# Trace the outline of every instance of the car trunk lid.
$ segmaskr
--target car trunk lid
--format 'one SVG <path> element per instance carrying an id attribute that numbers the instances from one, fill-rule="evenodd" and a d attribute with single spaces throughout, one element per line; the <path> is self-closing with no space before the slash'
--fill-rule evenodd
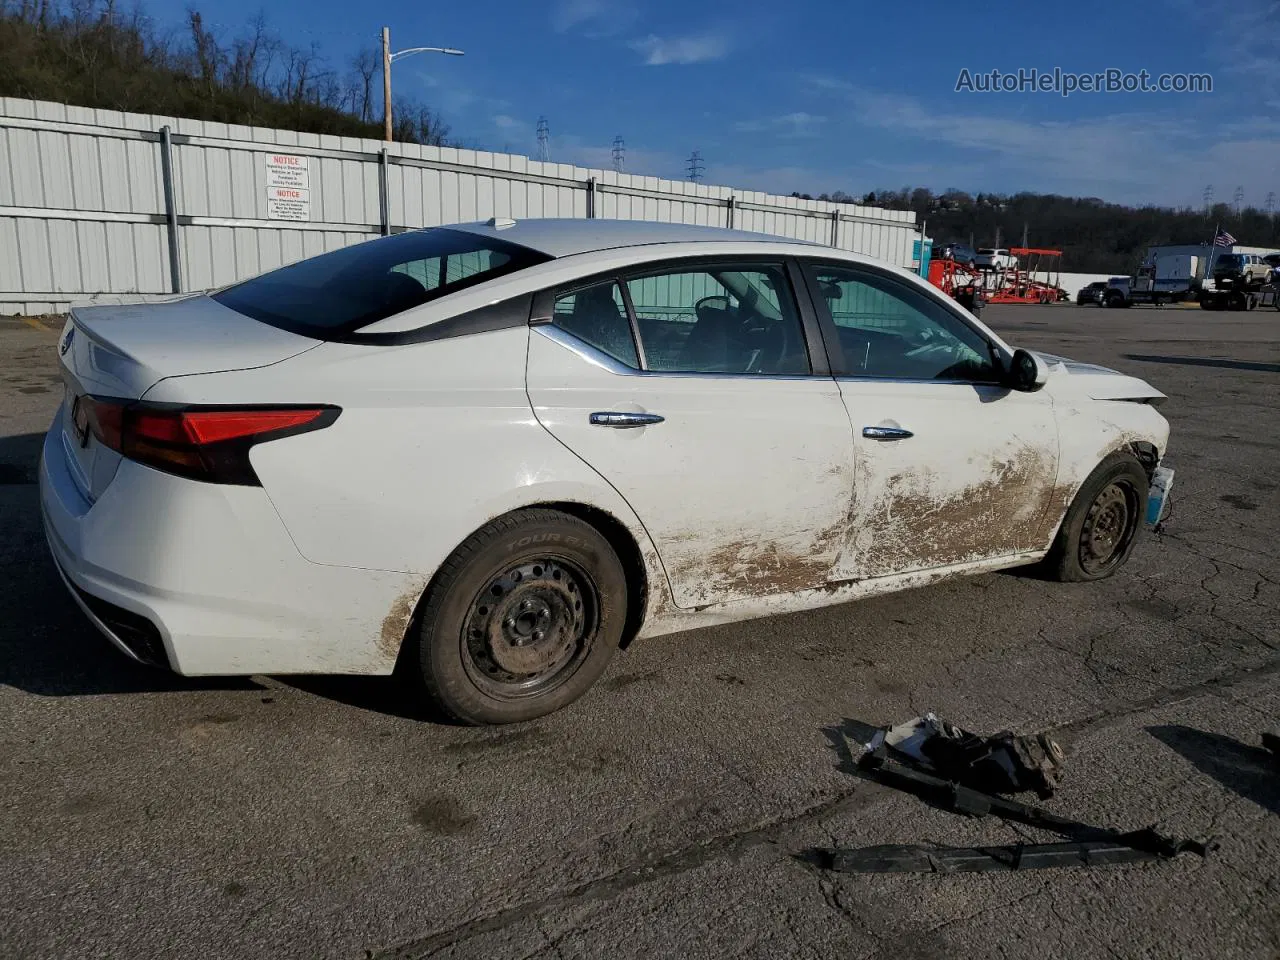
<path id="1" fill-rule="evenodd" d="M 75 481 L 89 501 L 95 500 L 114 478 L 121 455 L 100 443 L 89 427 L 86 396 L 132 400 L 141 399 L 154 384 L 169 377 L 255 368 L 277 363 L 319 345 L 319 341 L 263 324 L 223 306 L 204 295 L 170 302 L 74 308 L 62 332 L 58 347 L 65 397 L 60 413 L 61 439 Z"/>

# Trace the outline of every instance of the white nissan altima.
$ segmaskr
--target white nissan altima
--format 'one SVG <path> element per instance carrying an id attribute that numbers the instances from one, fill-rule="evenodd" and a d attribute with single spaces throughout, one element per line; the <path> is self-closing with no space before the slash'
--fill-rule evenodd
<path id="1" fill-rule="evenodd" d="M 1099 580 L 1128 558 L 1169 436 L 1158 389 L 1115 371 L 1017 350 L 918 277 L 858 255 L 757 234 L 663 224 L 590 220 L 497 221 L 402 233 L 303 261 L 212 293 L 158 304 L 74 309 L 58 344 L 67 395 L 42 448 L 41 511 L 53 556 L 74 597 L 101 632 L 129 656 L 185 674 L 403 673 L 457 719 L 481 724 L 531 719 L 572 702 L 600 676 L 614 651 L 633 639 L 830 604 L 964 574 L 1039 562 L 1059 580 Z"/>

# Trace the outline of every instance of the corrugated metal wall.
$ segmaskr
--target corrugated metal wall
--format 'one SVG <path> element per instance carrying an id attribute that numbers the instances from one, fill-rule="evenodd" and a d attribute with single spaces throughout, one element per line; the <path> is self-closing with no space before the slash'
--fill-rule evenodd
<path id="1" fill-rule="evenodd" d="M 802 200 L 750 191 L 533 161 L 521 156 L 320 135 L 0 98 L 0 313 L 58 312 L 74 302 L 171 294 L 223 285 L 287 263 L 391 231 L 493 217 L 598 217 L 726 226 L 831 244 L 909 267 L 917 231 L 913 213 Z M 310 201 L 307 222 L 270 219 L 266 165 L 273 151 L 307 157 Z M 173 206 L 166 205 L 161 128 L 170 128 Z M 170 268 L 170 213 L 180 266 L 176 284 Z"/>

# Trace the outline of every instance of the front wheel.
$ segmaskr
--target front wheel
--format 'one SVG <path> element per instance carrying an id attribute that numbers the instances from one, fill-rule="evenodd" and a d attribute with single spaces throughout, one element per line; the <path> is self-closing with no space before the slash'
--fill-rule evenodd
<path id="1" fill-rule="evenodd" d="M 494 520 L 467 539 L 443 565 L 426 598 L 416 639 L 416 658 L 409 657 L 409 678 L 454 719 L 471 724 L 498 724 L 530 720 L 558 710 L 583 695 L 604 671 L 622 637 L 628 597 L 625 570 L 605 536 L 583 520 L 551 510 L 528 508 Z"/>
<path id="2" fill-rule="evenodd" d="M 1086 480 L 1066 514 L 1046 562 L 1047 573 L 1053 578 L 1065 582 L 1084 582 L 1100 580 L 1113 575 L 1128 559 L 1132 551 L 1138 529 L 1146 512 L 1149 487 L 1149 480 L 1143 467 L 1132 454 L 1122 453 L 1107 457 Z"/>

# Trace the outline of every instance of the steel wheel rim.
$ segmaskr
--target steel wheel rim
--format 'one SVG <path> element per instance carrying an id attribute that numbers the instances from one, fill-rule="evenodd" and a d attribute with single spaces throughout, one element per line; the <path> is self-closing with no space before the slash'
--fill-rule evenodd
<path id="1" fill-rule="evenodd" d="M 461 640 L 464 669 L 479 689 L 498 699 L 517 699 L 544 695 L 567 681 L 588 657 L 598 633 L 600 602 L 595 582 L 578 565 L 561 558 L 537 558 L 510 565 L 489 578 L 473 600 L 464 618 Z"/>
<path id="2" fill-rule="evenodd" d="M 1128 482 L 1114 481 L 1102 490 L 1094 500 L 1086 514 L 1080 537 L 1079 560 L 1082 570 L 1091 575 L 1103 573 L 1117 565 L 1125 554 L 1136 529 L 1137 493 Z"/>

